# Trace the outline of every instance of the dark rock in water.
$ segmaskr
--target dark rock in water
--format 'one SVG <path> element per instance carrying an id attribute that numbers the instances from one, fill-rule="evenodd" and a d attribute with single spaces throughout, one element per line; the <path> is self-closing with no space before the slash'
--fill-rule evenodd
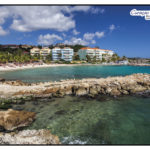
<path id="1" fill-rule="evenodd" d="M 84 106 L 81 106 L 81 110 L 85 109 L 84 108 Z"/>
<path id="2" fill-rule="evenodd" d="M 40 109 L 44 107 L 42 104 L 40 107 Z"/>
<path id="3" fill-rule="evenodd" d="M 4 132 L 5 130 L 5 128 L 4 127 L 0 125 L 0 132 Z"/>
<path id="4" fill-rule="evenodd" d="M 24 99 L 14 99 L 10 101 L 12 102 L 10 103 L 15 104 L 25 104 L 25 103 Z"/>
<path id="5" fill-rule="evenodd" d="M 18 99 L 17 104 L 25 104 L 25 101 L 21 100 L 19 100 Z"/>
<path id="6" fill-rule="evenodd" d="M 52 102 L 56 100 L 54 99 L 48 98 L 44 98 L 39 100 L 41 102 Z"/>
<path id="7" fill-rule="evenodd" d="M 95 99 L 96 97 L 96 95 L 90 94 L 89 95 L 88 93 L 87 98 Z"/>
<path id="8" fill-rule="evenodd" d="M 60 115 L 62 115 L 68 113 L 64 110 L 60 110 L 60 111 L 55 112 L 55 114 Z"/>
<path id="9" fill-rule="evenodd" d="M 15 110 L 22 111 L 24 109 L 22 107 L 18 106 L 14 108 Z"/>
<path id="10" fill-rule="evenodd" d="M 38 101 L 33 101 L 32 104 L 34 105 L 38 105 Z"/>
<path id="11" fill-rule="evenodd" d="M 104 102 L 109 100 L 108 97 L 102 96 L 101 97 L 97 97 L 96 100 L 97 101 Z"/>
<path id="12" fill-rule="evenodd" d="M 79 99 L 74 99 L 76 100 L 72 100 L 72 102 L 81 102 L 81 100 Z"/>
<path id="13" fill-rule="evenodd" d="M 0 111 L 0 126 L 1 126 L 6 130 L 12 131 L 13 130 L 18 128 L 27 126 L 32 123 L 35 118 L 35 114 L 34 112 L 20 111 L 9 109 L 6 111 Z"/>
<path id="14" fill-rule="evenodd" d="M 58 104 L 53 105 L 56 107 L 57 107 L 60 105 Z"/>
<path id="15" fill-rule="evenodd" d="M 35 100 L 35 97 L 31 96 L 26 96 L 24 99 L 24 101 L 30 101 Z"/>
<path id="16" fill-rule="evenodd" d="M 79 112 L 79 110 L 75 110 L 70 112 L 72 113 L 70 114 L 74 114 L 78 112 Z"/>
<path id="17" fill-rule="evenodd" d="M 47 119 L 51 120 L 55 117 L 51 116 Z"/>
<path id="18" fill-rule="evenodd" d="M 150 97 L 150 90 L 147 90 L 143 92 L 138 92 L 134 95 L 138 95 L 143 97 L 146 98 Z"/>
<path id="19" fill-rule="evenodd" d="M 4 78 L 0 78 L 0 82 L 4 82 L 6 80 Z"/>
<path id="20" fill-rule="evenodd" d="M 17 100 L 15 99 L 13 99 L 12 102 L 12 104 L 17 104 Z"/>
<path id="21" fill-rule="evenodd" d="M 11 104 L 3 103 L 0 104 L 0 109 L 6 109 L 6 110 L 12 107 Z"/>

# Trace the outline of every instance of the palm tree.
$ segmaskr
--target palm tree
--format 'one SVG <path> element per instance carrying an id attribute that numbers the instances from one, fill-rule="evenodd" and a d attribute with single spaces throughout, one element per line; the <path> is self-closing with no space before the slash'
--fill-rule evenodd
<path id="1" fill-rule="evenodd" d="M 87 56 L 86 54 L 87 62 L 91 62 L 91 58 L 88 54 Z"/>

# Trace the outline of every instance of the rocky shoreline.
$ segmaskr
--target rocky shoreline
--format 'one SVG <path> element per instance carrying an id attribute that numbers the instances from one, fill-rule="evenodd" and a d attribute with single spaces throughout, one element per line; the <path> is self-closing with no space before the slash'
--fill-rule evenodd
<path id="1" fill-rule="evenodd" d="M 12 99 L 21 98 L 28 99 L 29 97 L 36 98 L 41 97 L 41 98 L 45 97 L 49 98 L 56 97 L 62 97 L 66 95 L 81 96 L 86 96 L 93 97 L 98 95 L 102 95 L 117 96 L 134 94 L 139 93 L 144 93 L 149 94 L 150 92 L 150 74 L 131 74 L 133 75 L 123 76 L 114 77 L 100 78 L 99 79 L 93 78 L 77 80 L 63 80 L 59 82 L 55 82 L 35 83 L 26 83 L 19 81 L 1 81 L 0 84 L 0 99 Z"/>
<path id="2" fill-rule="evenodd" d="M 25 83 L 21 81 L 5 81 L 5 79 L 0 79 L 0 109 L 7 109 L 9 110 L 4 111 L 0 111 L 0 144 L 60 144 L 59 140 L 57 136 L 51 134 L 49 130 L 26 130 L 20 131 L 17 129 L 30 125 L 35 119 L 37 115 L 33 112 L 18 111 L 16 110 L 8 109 L 10 104 L 16 103 L 21 104 L 29 100 L 33 100 L 35 101 L 39 99 L 47 99 L 51 100 L 54 97 L 64 97 L 65 95 L 80 96 L 86 96 L 91 98 L 95 98 L 96 96 L 103 95 L 107 95 L 115 97 L 117 96 L 137 94 L 143 96 L 150 97 L 150 74 L 134 74 L 126 76 L 111 77 L 95 79 L 89 78 L 91 79 L 73 80 L 63 80 L 59 82 L 32 83 Z"/>
<path id="3" fill-rule="evenodd" d="M 5 133 L 0 133 L 0 144 L 6 145 L 10 144 L 12 145 L 16 144 L 33 145 L 37 144 L 48 145 L 52 144 L 52 145 L 56 144 L 60 144 L 59 139 L 57 136 L 51 134 L 49 130 L 46 130 L 43 129 L 39 130 L 25 130 L 17 132 Z"/>
<path id="4" fill-rule="evenodd" d="M 49 130 L 43 130 L 45 129 L 37 130 L 25 130 L 19 131 L 24 127 L 29 126 L 35 119 L 36 114 L 34 112 L 20 111 L 9 109 L 6 111 L 0 111 L 0 144 L 6 145 L 11 144 L 43 144 L 47 145 L 52 144 L 60 144 L 59 139 L 57 136 L 51 134 Z"/>

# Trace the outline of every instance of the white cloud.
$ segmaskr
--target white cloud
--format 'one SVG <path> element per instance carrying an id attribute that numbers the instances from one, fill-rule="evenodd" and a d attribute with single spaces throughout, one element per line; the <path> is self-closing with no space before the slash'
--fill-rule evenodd
<path id="1" fill-rule="evenodd" d="M 84 45 L 88 45 L 90 43 L 88 42 L 85 40 L 84 40 L 81 38 L 72 37 L 69 41 L 67 40 L 64 41 L 64 44 L 73 45 L 79 44 Z"/>
<path id="2" fill-rule="evenodd" d="M 56 6 L 27 6 L 29 7 L 23 6 L 22 7 L 14 6 L 15 7 L 10 6 L 9 9 L 14 13 L 15 17 L 11 26 L 12 29 L 23 32 L 31 31 L 35 30 L 44 29 L 53 29 L 59 31 L 66 31 L 70 29 L 75 27 L 75 21 L 73 20 L 71 15 L 67 16 L 65 16 L 63 12 L 61 12 L 66 10 L 66 7 L 60 8 L 62 7 Z"/>
<path id="3" fill-rule="evenodd" d="M 79 44 L 84 45 L 95 44 L 96 42 L 96 40 L 94 40 L 95 37 L 100 38 L 104 37 L 104 32 L 101 32 L 89 33 L 88 32 L 84 34 L 83 37 L 84 38 L 79 38 L 73 37 L 69 40 L 65 40 L 64 43 L 67 44 L 74 45 Z"/>
<path id="4" fill-rule="evenodd" d="M 103 14 L 105 11 L 105 9 L 96 7 L 97 8 L 91 7 L 91 12 L 94 14 L 98 14 L 99 13 Z"/>
<path id="5" fill-rule="evenodd" d="M 95 36 L 96 34 L 97 38 L 101 38 L 105 36 L 103 35 L 106 33 L 102 32 L 95 32 Z"/>
<path id="6" fill-rule="evenodd" d="M 0 25 L 0 36 L 3 36 L 8 34 L 8 31 L 5 31 Z"/>
<path id="7" fill-rule="evenodd" d="M 5 23 L 5 19 L 9 16 L 10 16 L 9 10 L 5 7 L 0 7 L 0 24 L 1 24 Z"/>
<path id="8" fill-rule="evenodd" d="M 93 33 L 85 33 L 83 36 L 84 39 L 87 40 L 92 40 L 95 36 L 95 34 Z"/>
<path id="9" fill-rule="evenodd" d="M 62 40 L 62 37 L 59 36 L 55 34 L 47 34 L 45 35 L 40 35 L 38 38 L 38 44 L 47 45 L 53 44 L 55 41 Z"/>
<path id="10" fill-rule="evenodd" d="M 93 40 L 92 39 L 91 44 L 95 44 L 96 42 L 97 41 Z"/>
<path id="11" fill-rule="evenodd" d="M 102 32 L 98 32 L 98 31 L 94 33 L 85 33 L 83 36 L 84 39 L 88 41 L 93 40 L 95 37 L 100 38 L 104 37 L 104 34 L 106 33 Z"/>
<path id="12" fill-rule="evenodd" d="M 91 8 L 91 6 L 75 6 L 70 9 L 73 11 L 82 11 L 86 12 L 90 10 Z"/>
<path id="13" fill-rule="evenodd" d="M 73 34 L 76 35 L 80 34 L 80 32 L 79 32 L 75 29 L 73 29 Z"/>
<path id="14" fill-rule="evenodd" d="M 109 30 L 112 31 L 116 29 L 115 25 L 113 24 L 109 26 Z"/>
<path id="15" fill-rule="evenodd" d="M 68 36 L 64 33 L 62 33 L 63 37 L 64 37 Z"/>
<path id="16" fill-rule="evenodd" d="M 89 6 L 1 6 L 0 9 L 0 24 L 3 24 L 9 16 L 10 18 L 11 16 L 12 22 L 10 28 L 21 32 L 28 32 L 36 30 L 45 29 L 51 29 L 59 31 L 67 31 L 72 28 L 75 28 L 75 21 L 73 18 L 73 13 L 76 12 L 80 11 L 85 12 L 93 12 L 91 8 L 93 7 Z"/>

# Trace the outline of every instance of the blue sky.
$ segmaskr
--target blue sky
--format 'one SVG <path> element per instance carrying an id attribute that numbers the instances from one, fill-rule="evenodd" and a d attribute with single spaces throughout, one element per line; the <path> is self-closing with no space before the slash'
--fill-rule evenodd
<path id="1" fill-rule="evenodd" d="M 48 45 L 57 43 L 76 44 L 81 44 L 93 47 L 98 46 L 104 49 L 109 49 L 113 50 L 121 56 L 125 55 L 129 57 L 145 57 L 150 58 L 150 20 L 145 20 L 145 18 L 140 16 L 131 16 L 129 12 L 133 9 L 142 10 L 150 10 L 150 6 L 0 6 L 0 44 L 31 44 L 35 45 L 39 44 L 44 45 Z"/>

